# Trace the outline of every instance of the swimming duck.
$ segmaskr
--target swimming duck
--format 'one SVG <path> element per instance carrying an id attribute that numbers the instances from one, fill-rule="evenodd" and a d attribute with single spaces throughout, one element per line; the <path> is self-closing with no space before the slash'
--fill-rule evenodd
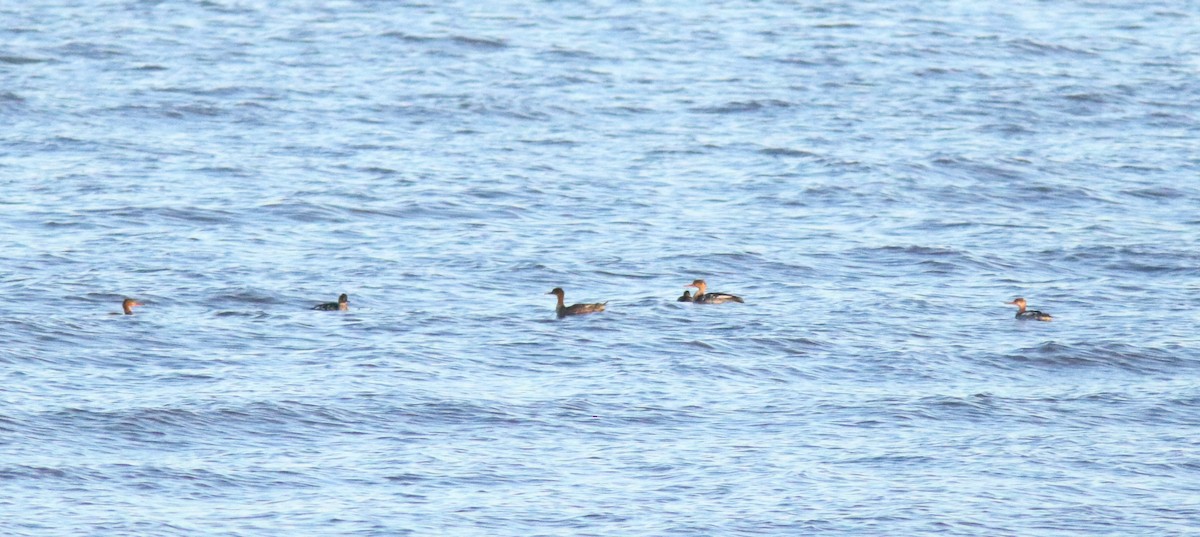
<path id="1" fill-rule="evenodd" d="M 706 293 L 707 286 L 705 281 L 701 279 L 695 279 L 692 284 L 686 285 L 683 287 L 693 287 L 697 288 L 697 292 L 692 298 L 692 303 L 705 304 L 718 304 L 732 302 L 745 303 L 741 297 L 725 293 Z"/>
<path id="2" fill-rule="evenodd" d="M 131 298 L 127 298 L 123 300 L 122 305 L 124 315 L 133 315 L 133 307 L 138 306 L 142 306 L 143 304 Z"/>
<path id="3" fill-rule="evenodd" d="M 348 311 L 348 295 L 344 293 L 339 296 L 337 303 L 324 303 L 313 307 L 312 310 L 329 311 Z"/>
<path id="4" fill-rule="evenodd" d="M 1015 305 L 1019 308 L 1014 318 L 1021 320 L 1052 321 L 1052 315 L 1036 310 L 1026 310 L 1026 299 L 1018 297 L 1006 304 Z"/>
<path id="5" fill-rule="evenodd" d="M 692 302 L 693 298 L 690 293 L 690 291 L 685 290 L 682 296 L 677 299 L 678 302 Z"/>
<path id="6" fill-rule="evenodd" d="M 562 288 L 555 288 L 546 294 L 552 294 L 557 296 L 557 302 L 556 311 L 558 318 L 574 315 L 580 315 L 604 311 L 607 303 L 575 304 L 568 307 L 564 305 L 564 298 L 565 294 Z"/>

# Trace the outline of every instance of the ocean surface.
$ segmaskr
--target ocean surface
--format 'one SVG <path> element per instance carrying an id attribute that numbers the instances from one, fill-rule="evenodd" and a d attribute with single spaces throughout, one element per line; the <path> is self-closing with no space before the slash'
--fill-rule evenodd
<path id="1" fill-rule="evenodd" d="M 1200 3 L 1158 1 L 471 1 L 62 0 L 0 3 L 0 416 L 0 536 L 316 535 L 591 536 L 856 535 L 1200 535 Z M 674 300 L 697 277 L 746 304 L 690 305 Z M 564 287 L 568 303 L 609 301 L 603 314 L 557 320 L 550 288 Z M 1019 295 L 1056 318 L 1051 323 L 1017 322 L 1010 301 Z M 350 296 L 349 312 L 311 311 L 342 292 Z M 133 316 L 112 315 L 126 296 L 145 302 Z"/>

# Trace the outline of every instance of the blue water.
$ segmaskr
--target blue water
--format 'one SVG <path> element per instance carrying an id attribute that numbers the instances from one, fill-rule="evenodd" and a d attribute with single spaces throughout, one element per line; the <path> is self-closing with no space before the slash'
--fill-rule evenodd
<path id="1" fill-rule="evenodd" d="M 1200 315 L 1200 151 L 1200 12 L 1192 2 L 695 2 L 105 1 L 0 3 L 0 296 L 0 535 L 1169 535 L 1200 534 Z M 695 277 L 747 303 L 699 307 L 674 300 Z M 610 301 L 605 313 L 557 321 L 548 291 L 560 285 L 569 303 Z M 1018 323 L 1006 303 L 1019 295 L 1056 317 L 1052 323 Z M 349 293 L 349 313 L 307 309 Z M 146 302 L 133 316 L 112 315 L 126 296 Z"/>

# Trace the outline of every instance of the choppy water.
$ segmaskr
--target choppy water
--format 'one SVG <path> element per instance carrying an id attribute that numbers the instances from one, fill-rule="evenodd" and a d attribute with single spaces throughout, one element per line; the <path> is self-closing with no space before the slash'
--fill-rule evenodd
<path id="1" fill-rule="evenodd" d="M 1163 535 L 1200 533 L 1200 391 L 1199 318 L 1200 22 L 1193 2 L 636 2 L 264 2 L 251 0 L 0 3 L 0 292 L 8 302 L 0 327 L 0 533 L 7 535 L 905 535 Z M 673 300 L 694 277 L 747 298 L 745 305 L 694 307 Z M 547 291 L 557 285 L 571 302 L 610 300 L 605 314 L 557 321 Z M 1006 302 L 1019 295 L 1056 316 L 1054 323 L 1018 323 Z M 352 298 L 348 314 L 308 311 L 343 292 Z M 110 316 L 125 295 L 147 302 L 134 317 Z"/>

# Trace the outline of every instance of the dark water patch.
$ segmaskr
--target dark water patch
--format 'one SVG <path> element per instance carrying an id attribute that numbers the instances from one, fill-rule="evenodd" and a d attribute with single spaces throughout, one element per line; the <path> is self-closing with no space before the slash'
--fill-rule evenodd
<path id="1" fill-rule="evenodd" d="M 821 29 L 856 29 L 861 27 L 861 24 L 853 22 L 830 22 L 828 23 L 818 23 L 811 26 L 812 28 Z"/>
<path id="2" fill-rule="evenodd" d="M 954 263 L 944 262 L 938 261 L 926 260 L 920 262 L 918 265 L 923 273 L 928 274 L 953 274 L 958 272 L 962 269 L 960 266 Z"/>
<path id="3" fill-rule="evenodd" d="M 1083 116 L 1097 116 L 1104 113 L 1109 106 L 1118 105 L 1124 105 L 1128 98 L 1108 91 L 1096 91 L 1090 88 L 1081 88 L 1073 86 L 1056 90 L 1056 98 L 1062 100 L 1064 105 L 1060 110 L 1074 115 Z"/>
<path id="4" fill-rule="evenodd" d="M 46 151 L 74 151 L 91 150 L 103 148 L 104 145 L 96 141 L 61 135 L 56 135 L 39 141 L 31 146 Z"/>
<path id="5" fill-rule="evenodd" d="M 622 116 L 631 115 L 641 115 L 655 112 L 656 110 L 652 108 L 634 105 L 619 105 L 615 106 L 604 107 L 600 109 L 601 112 L 610 115 Z"/>
<path id="6" fill-rule="evenodd" d="M 753 113 L 790 108 L 794 105 L 786 101 L 771 99 L 763 100 L 733 101 L 720 105 L 707 106 L 692 109 L 693 112 L 709 114 L 730 114 Z"/>
<path id="7" fill-rule="evenodd" d="M 1158 166 L 1146 165 L 1122 164 L 1115 167 L 1119 170 L 1139 174 L 1162 173 L 1166 171 L 1164 168 Z"/>
<path id="8" fill-rule="evenodd" d="M 592 52 L 578 49 L 571 49 L 559 47 L 554 47 L 549 50 L 541 51 L 538 55 L 547 56 L 553 58 L 560 58 L 575 61 L 582 60 L 593 61 L 605 59 L 600 56 Z"/>
<path id="9" fill-rule="evenodd" d="M 201 0 L 196 4 L 206 10 L 222 14 L 237 15 L 247 15 L 260 13 L 256 9 L 239 4 L 212 0 Z"/>
<path id="10" fill-rule="evenodd" d="M 234 316 L 234 318 L 259 319 L 269 319 L 271 315 L 264 312 L 232 312 L 232 310 L 226 310 L 226 312 L 217 312 L 215 315 L 219 318 L 223 318 L 223 316 Z"/>
<path id="11" fill-rule="evenodd" d="M 450 36 L 449 41 L 455 44 L 476 49 L 491 50 L 498 50 L 510 47 L 503 39 L 496 39 L 466 36 Z"/>
<path id="12" fill-rule="evenodd" d="M 401 173 L 397 170 L 384 167 L 369 166 L 367 167 L 363 167 L 355 168 L 356 171 L 369 174 L 383 176 L 391 176 Z"/>
<path id="13" fill-rule="evenodd" d="M 913 72 L 914 75 L 920 77 L 934 77 L 955 76 L 963 74 L 965 71 L 953 68 L 935 67 L 926 67 Z"/>
<path id="14" fill-rule="evenodd" d="M 11 65 L 26 65 L 51 62 L 56 60 L 51 59 L 9 55 L 0 55 L 0 63 Z"/>
<path id="15" fill-rule="evenodd" d="M 238 473 L 219 473 L 207 468 L 181 467 L 120 463 L 82 466 L 72 465 L 60 467 L 19 467 L 0 472 L 0 480 L 29 480 L 44 484 L 49 481 L 68 486 L 78 486 L 85 483 L 96 483 L 116 481 L 139 490 L 177 490 L 181 486 L 192 492 L 202 491 L 219 496 L 228 490 L 237 489 L 272 488 L 282 486 L 317 486 L 314 481 L 294 472 L 260 469 Z"/>
<path id="16" fill-rule="evenodd" d="M 442 200 L 430 200 L 426 201 L 410 201 L 398 203 L 392 208 L 367 207 L 355 208 L 347 208 L 328 206 L 317 207 L 311 204 L 303 204 L 289 203 L 283 210 L 284 214 L 288 214 L 295 218 L 304 218 L 301 215 L 314 211 L 313 215 L 324 214 L 329 218 L 334 218 L 343 210 L 353 214 L 373 215 L 405 220 L 453 221 L 459 223 L 466 221 L 493 221 L 518 219 L 525 210 L 515 207 L 501 207 L 479 206 L 471 203 Z M 585 229 L 579 233 L 588 233 Z M 509 197 L 505 193 L 501 197 Z"/>
<path id="17" fill-rule="evenodd" d="M 78 57 L 97 60 L 104 60 L 128 56 L 129 54 L 128 50 L 118 46 L 84 42 L 70 42 L 50 49 L 62 56 L 69 57 Z"/>
<path id="18" fill-rule="evenodd" d="M 1094 57 L 1099 55 L 1094 51 L 1072 47 L 1060 44 L 1052 43 L 1026 38 L 1011 40 L 1006 42 L 1006 46 L 1015 50 L 1023 54 L 1030 54 L 1042 56 Z"/>
<path id="19" fill-rule="evenodd" d="M 1150 274 L 1193 273 L 1200 272 L 1200 254 L 1187 250 L 1173 249 L 1166 246 L 1127 246 L 1088 245 L 1067 249 L 1050 249 L 1040 252 L 1044 257 L 1057 258 L 1064 262 L 1082 265 L 1128 275 L 1137 274 L 1145 275 Z"/>
<path id="20" fill-rule="evenodd" d="M 1038 132 L 1025 125 L 1010 123 L 999 123 L 995 124 L 990 124 L 977 127 L 978 132 L 985 133 L 994 133 L 1009 136 L 1021 136 L 1034 134 Z"/>
<path id="21" fill-rule="evenodd" d="M 594 413 L 597 417 L 598 423 L 614 426 L 628 425 L 641 428 L 645 426 L 660 427 L 693 423 L 706 419 L 712 419 L 712 413 L 706 409 L 698 407 L 686 408 L 673 408 L 656 405 L 639 405 L 629 406 L 618 404 L 603 404 L 598 407 Z"/>
<path id="22" fill-rule="evenodd" d="M 43 227 L 51 229 L 78 229 L 83 230 L 98 229 L 110 226 L 94 222 L 82 221 L 45 220 L 40 223 Z"/>
<path id="23" fill-rule="evenodd" d="M 796 355 L 823 350 L 827 350 L 832 348 L 828 341 L 817 339 L 813 335 L 805 336 L 774 336 L 766 338 L 754 338 L 754 343 L 761 346 L 761 348 L 775 351 L 787 355 Z M 685 306 L 681 302 L 681 308 Z"/>
<path id="24" fill-rule="evenodd" d="M 699 349 L 714 351 L 719 349 L 715 345 L 702 340 L 690 340 L 688 341 L 682 341 L 681 343 L 682 345 Z M 682 305 L 679 307 L 687 307 Z"/>
<path id="25" fill-rule="evenodd" d="M 856 248 L 849 251 L 848 257 L 876 265 L 882 265 L 894 267 L 903 266 L 929 274 L 941 274 L 958 273 L 963 271 L 994 270 L 1001 267 L 993 258 L 979 257 L 957 249 L 916 245 L 910 246 L 892 246 L 865 248 Z M 914 227 L 914 230 L 928 229 L 923 225 Z"/>
<path id="26" fill-rule="evenodd" d="M 765 155 L 777 157 L 791 157 L 816 158 L 823 156 L 820 154 L 804 150 L 796 149 L 770 147 L 772 148 L 764 148 L 759 150 L 760 153 Z"/>
<path id="27" fill-rule="evenodd" d="M 580 145 L 580 141 L 561 138 L 547 138 L 545 139 L 527 139 L 517 140 L 518 142 L 531 145 L 546 146 L 553 146 L 574 147 Z"/>
<path id="28" fill-rule="evenodd" d="M 255 175 L 252 171 L 243 168 L 230 166 L 204 166 L 191 171 L 205 175 L 226 176 L 233 177 L 248 178 Z"/>
<path id="29" fill-rule="evenodd" d="M 20 425 L 20 424 L 17 420 L 4 415 L 0 414 L 0 432 L 3 432 L 7 434 L 14 434 Z M 9 444 L 13 442 L 12 437 L 0 437 L 0 445 Z M 0 355 L 0 359 L 3 359 L 3 355 Z"/>
<path id="30" fill-rule="evenodd" d="M 3 28 L 4 32 L 16 34 L 38 34 L 43 33 L 43 29 L 30 27 L 24 27 L 14 26 L 12 27 Z"/>
<path id="31" fill-rule="evenodd" d="M 773 60 L 781 64 L 807 67 L 813 67 L 827 65 L 826 62 L 815 61 L 811 59 L 795 57 L 789 57 L 785 58 L 780 58 Z"/>
<path id="32" fill-rule="evenodd" d="M 1099 93 L 1072 93 L 1063 95 L 1063 98 L 1069 101 L 1094 104 L 1105 104 L 1111 102 L 1112 99 L 1110 95 Z"/>
<path id="33" fill-rule="evenodd" d="M 954 175 L 977 181 L 985 180 L 991 178 L 1009 180 L 1019 180 L 1027 177 L 1028 171 L 1020 168 L 1028 167 L 1025 163 L 1015 162 L 1006 163 L 996 162 L 983 162 L 964 157 L 957 157 L 943 156 L 932 160 L 933 168 L 950 171 Z"/>
<path id="34" fill-rule="evenodd" d="M 385 476 L 386 480 L 409 485 L 418 484 L 436 479 L 436 476 L 408 473 L 400 474 Z"/>
<path id="35" fill-rule="evenodd" d="M 459 118 L 496 117 L 521 120 L 544 121 L 553 117 L 544 111 L 522 103 L 494 102 L 480 102 L 467 97 L 444 96 L 439 104 L 427 105 L 411 104 L 380 106 L 372 107 L 368 117 L 359 119 L 375 123 L 391 118 L 395 119 L 440 121 L 445 118 Z M 478 132 L 470 129 L 461 130 L 460 134 L 469 135 Z"/>
<path id="36" fill-rule="evenodd" d="M 141 117 L 157 119 L 174 119 L 213 118 L 224 117 L 230 115 L 227 109 L 217 104 L 170 104 L 165 103 L 156 105 L 124 105 L 100 110 L 96 113 L 124 117 Z"/>
<path id="37" fill-rule="evenodd" d="M 308 488 L 320 486 L 316 480 L 294 471 L 259 468 L 246 472 L 217 472 L 207 468 L 188 467 L 184 465 L 177 467 L 157 465 L 133 465 L 126 464 L 106 466 L 100 469 L 108 479 L 116 479 L 143 490 L 179 490 L 208 491 L 213 494 L 220 494 L 229 489 L 262 489 L 282 487 L 293 488 Z"/>
<path id="38" fill-rule="evenodd" d="M 505 411 L 494 405 L 485 405 L 462 401 L 446 401 L 435 403 L 423 403 L 396 409 L 391 414 L 405 423 L 427 423 L 435 426 L 454 425 L 466 425 L 474 427 L 513 426 L 527 423 L 525 419 Z"/>
<path id="39" fill-rule="evenodd" d="M 508 43 L 502 39 L 498 39 L 456 35 L 446 36 L 425 36 L 396 31 L 381 33 L 381 37 L 396 39 L 406 42 L 413 43 L 440 45 L 450 45 L 462 48 L 487 51 L 496 51 L 505 49 L 509 47 Z"/>
<path id="40" fill-rule="evenodd" d="M 1054 368 L 1073 369 L 1090 368 L 1118 369 L 1140 374 L 1153 374 L 1171 370 L 1185 365 L 1190 361 L 1167 349 L 1144 347 L 1114 342 L 1100 343 L 1086 342 L 1064 343 L 1049 341 L 1036 346 L 1024 348 L 1005 357 L 1008 361 Z"/>
<path id="41" fill-rule="evenodd" d="M 657 148 L 645 152 L 645 156 L 649 157 L 668 156 L 677 156 L 700 155 L 707 153 L 705 151 L 694 149 L 675 149 Z"/>
<path id="42" fill-rule="evenodd" d="M 218 303 L 249 304 L 262 306 L 283 304 L 288 302 L 273 294 L 257 289 L 232 289 L 223 293 L 210 296 L 207 302 Z"/>
<path id="43" fill-rule="evenodd" d="M 112 217 L 139 221 L 148 226 L 159 220 L 177 221 L 196 224 L 218 224 L 235 222 L 236 212 L 219 208 L 179 207 L 124 207 L 121 208 L 87 209 L 80 212 L 87 214 L 106 217 Z"/>
<path id="44" fill-rule="evenodd" d="M 115 435 L 128 440 L 144 440 L 178 444 L 193 438 L 203 438 L 210 435 L 237 436 L 239 430 L 267 430 L 279 435 L 296 437 L 323 434 L 333 431 L 346 431 L 357 427 L 353 414 L 345 410 L 334 411 L 318 406 L 289 401 L 277 402 L 253 402 L 237 407 L 137 408 L 98 411 L 78 408 L 61 410 L 39 416 L 32 422 L 62 430 L 88 430 L 98 433 Z"/>
<path id="45" fill-rule="evenodd" d="M 1146 188 L 1122 190 L 1121 193 L 1128 196 L 1145 199 L 1167 200 L 1194 197 L 1194 193 L 1179 188 L 1168 186 L 1159 186 Z"/>
<path id="46" fill-rule="evenodd" d="M 331 204 L 311 202 L 302 200 L 273 201 L 260 207 L 264 215 L 279 216 L 299 222 L 341 222 L 346 221 L 347 212 L 354 209 Z"/>
<path id="47" fill-rule="evenodd" d="M 101 478 L 94 472 L 82 472 L 75 469 L 69 470 L 61 468 L 19 465 L 14 467 L 0 468 L 0 480 L 21 480 L 30 479 L 40 481 L 50 479 L 64 480 L 74 483 L 81 481 Z"/>
<path id="48" fill-rule="evenodd" d="M 223 86 L 207 88 L 185 87 L 164 87 L 153 90 L 158 93 L 190 95 L 224 99 L 230 99 L 234 97 L 244 96 L 261 97 L 259 96 L 269 95 L 273 96 L 276 90 L 255 86 L 232 85 L 234 86 Z"/>
<path id="49" fill-rule="evenodd" d="M 1196 123 L 1196 116 L 1191 114 L 1175 113 L 1171 113 L 1171 111 L 1153 111 L 1153 113 L 1146 114 L 1146 125 L 1151 127 L 1166 128 L 1192 128 Z"/>
<path id="50" fill-rule="evenodd" d="M 163 112 L 169 117 L 177 117 L 182 118 L 191 116 L 212 117 L 220 116 L 226 114 L 225 110 L 218 106 L 206 104 L 190 104 L 169 107 Z"/>

